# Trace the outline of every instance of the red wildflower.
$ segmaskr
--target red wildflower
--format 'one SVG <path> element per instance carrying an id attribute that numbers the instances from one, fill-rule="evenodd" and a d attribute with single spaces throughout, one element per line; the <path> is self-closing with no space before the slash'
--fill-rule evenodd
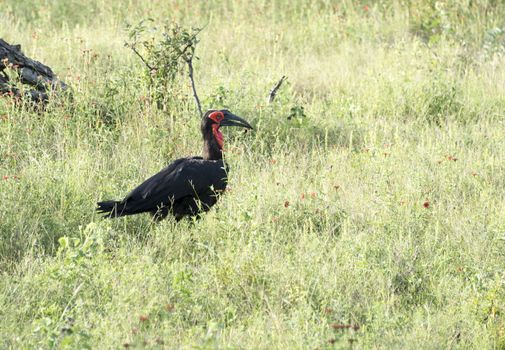
<path id="1" fill-rule="evenodd" d="M 363 8 L 364 11 L 367 12 L 369 11 L 369 6 L 368 5 L 364 5 Z"/>
<path id="2" fill-rule="evenodd" d="M 139 318 L 140 321 L 143 322 L 147 321 L 149 319 L 148 316 L 144 315 L 141 315 Z"/>
<path id="3" fill-rule="evenodd" d="M 7 180 L 10 178 L 6 175 L 4 175 L 3 178 L 3 180 Z"/>
<path id="4" fill-rule="evenodd" d="M 430 206 L 430 205 L 429 201 L 425 201 L 423 204 L 424 208 L 429 208 Z"/>
<path id="5" fill-rule="evenodd" d="M 302 200 L 305 199 L 305 194 L 303 193 L 302 192 L 300 197 Z"/>
<path id="6" fill-rule="evenodd" d="M 285 201 L 284 203 L 284 207 L 287 208 L 288 208 L 290 204 L 289 201 Z"/>

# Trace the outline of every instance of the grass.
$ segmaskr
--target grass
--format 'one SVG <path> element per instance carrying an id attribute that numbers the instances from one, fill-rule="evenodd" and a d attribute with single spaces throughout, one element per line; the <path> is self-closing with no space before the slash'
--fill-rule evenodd
<path id="1" fill-rule="evenodd" d="M 0 14 L 4 40 L 21 44 L 26 54 L 48 64 L 74 89 L 73 100 L 54 98 L 44 112 L 0 98 L 0 348 L 245 348 L 249 349 L 446 348 L 505 348 L 505 176 L 505 46 L 505 7 L 501 2 L 452 0 L 433 2 L 270 1 L 250 3 L 239 1 L 145 1 L 141 7 L 135 1 L 44 1 L 4 0 Z M 196 81 L 205 109 L 226 107 L 250 121 L 257 129 L 247 135 L 232 129 L 225 135 L 231 189 L 202 220 L 152 224 L 148 215 L 105 221 L 93 212 L 98 199 L 118 198 L 177 157 L 199 154 L 201 147 L 197 114 L 187 78 L 180 76 L 164 110 L 151 101 L 141 61 L 123 45 L 126 38 L 125 24 L 148 18 L 174 21 L 186 26 L 206 26 L 197 48 Z M 289 77 L 272 106 L 266 103 L 268 91 L 284 73 Z"/>

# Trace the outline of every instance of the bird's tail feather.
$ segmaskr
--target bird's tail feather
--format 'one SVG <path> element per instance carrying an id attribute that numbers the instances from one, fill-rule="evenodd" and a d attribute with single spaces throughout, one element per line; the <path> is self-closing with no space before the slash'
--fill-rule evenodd
<path id="1" fill-rule="evenodd" d="M 101 214 L 105 214 L 104 217 L 107 218 L 114 218 L 123 216 L 128 214 L 129 213 L 125 212 L 125 208 L 126 204 L 119 201 L 115 201 L 113 200 L 109 201 L 97 202 L 98 207 L 96 208 L 97 212 Z"/>

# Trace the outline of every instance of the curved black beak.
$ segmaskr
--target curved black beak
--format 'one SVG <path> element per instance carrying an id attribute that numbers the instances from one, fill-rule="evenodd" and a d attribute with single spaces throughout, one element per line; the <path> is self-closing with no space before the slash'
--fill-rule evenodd
<path id="1" fill-rule="evenodd" d="M 229 112 L 228 112 L 224 114 L 224 119 L 220 122 L 220 126 L 235 126 L 242 127 L 250 129 L 254 128 L 246 121 L 240 117 L 237 116 Z"/>

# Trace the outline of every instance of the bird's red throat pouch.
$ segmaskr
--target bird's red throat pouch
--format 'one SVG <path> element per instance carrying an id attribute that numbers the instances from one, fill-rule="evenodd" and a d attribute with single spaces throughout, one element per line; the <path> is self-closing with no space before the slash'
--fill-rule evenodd
<path id="1" fill-rule="evenodd" d="M 220 125 L 218 124 L 213 124 L 212 127 L 212 131 L 215 138 L 221 150 L 222 148 L 223 150 L 224 143 L 223 134 L 219 131 Z"/>

